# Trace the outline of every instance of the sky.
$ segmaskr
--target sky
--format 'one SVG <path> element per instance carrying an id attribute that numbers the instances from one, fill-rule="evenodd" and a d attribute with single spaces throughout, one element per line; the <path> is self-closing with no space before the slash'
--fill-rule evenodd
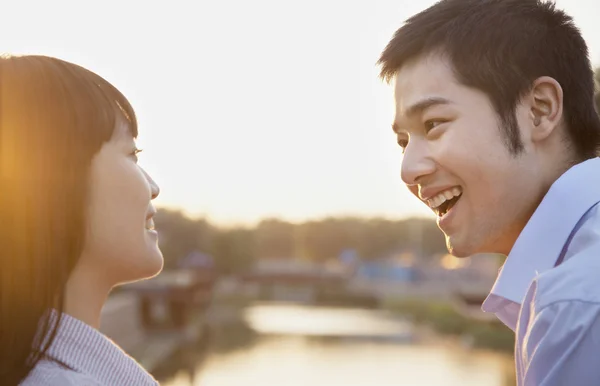
<path id="1" fill-rule="evenodd" d="M 105 0 L 99 3 L 79 0 L 27 1 L 0 0 L 3 17 L 0 26 L 0 53 L 40 54 L 58 57 L 93 70 L 117 87 L 131 101 L 139 120 L 140 163 L 162 187 L 156 206 L 183 210 L 191 216 L 202 216 L 220 225 L 251 224 L 269 216 L 296 222 L 329 216 L 380 216 L 392 219 L 434 215 L 407 191 L 400 178 L 401 153 L 390 128 L 393 117 L 393 89 L 379 79 L 376 60 L 394 32 L 407 17 L 435 3 L 429 0 L 253 0 L 172 1 Z M 600 5 L 596 0 L 557 0 L 557 5 L 573 16 L 589 46 L 593 65 L 600 65 L 600 28 L 598 24 Z"/>

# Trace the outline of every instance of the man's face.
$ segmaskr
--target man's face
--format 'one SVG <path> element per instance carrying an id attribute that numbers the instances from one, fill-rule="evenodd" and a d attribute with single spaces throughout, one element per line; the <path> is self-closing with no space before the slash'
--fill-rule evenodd
<path id="1" fill-rule="evenodd" d="M 536 164 L 533 153 L 526 143 L 526 150 L 517 156 L 510 153 L 506 145 L 499 119 L 488 97 L 482 92 L 462 85 L 458 83 L 447 61 L 435 54 L 416 58 L 402 67 L 397 73 L 395 88 L 396 112 L 394 127 L 400 145 L 405 148 L 401 174 L 409 189 L 436 213 L 438 225 L 445 234 L 449 251 L 459 257 L 485 252 L 491 252 L 507 254 L 538 203 L 539 187 L 536 181 Z M 517 109 L 517 122 L 527 117 Z"/>

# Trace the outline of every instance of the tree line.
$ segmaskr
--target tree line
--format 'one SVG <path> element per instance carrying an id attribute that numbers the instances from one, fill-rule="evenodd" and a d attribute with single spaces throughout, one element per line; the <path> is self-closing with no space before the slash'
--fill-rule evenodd
<path id="1" fill-rule="evenodd" d="M 293 223 L 277 219 L 265 219 L 253 227 L 218 227 L 203 218 L 192 218 L 179 211 L 160 209 L 154 219 L 159 233 L 159 242 L 164 255 L 166 268 L 175 267 L 180 259 L 193 251 L 199 251 L 213 256 L 217 268 L 224 273 L 243 271 L 251 266 L 257 258 L 280 259 L 299 258 L 319 262 L 338 258 L 343 251 L 351 249 L 362 259 L 378 259 L 387 257 L 394 253 L 410 251 L 426 258 L 446 251 L 444 238 L 433 220 L 417 218 L 397 221 L 379 218 L 366 219 L 362 218 L 338 218 L 332 217 L 300 223 Z"/>

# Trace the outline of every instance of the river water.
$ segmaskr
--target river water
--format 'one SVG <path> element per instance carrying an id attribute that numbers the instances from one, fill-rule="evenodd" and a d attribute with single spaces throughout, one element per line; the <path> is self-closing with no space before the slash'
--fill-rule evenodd
<path id="1" fill-rule="evenodd" d="M 412 325 L 394 316 L 381 311 L 278 304 L 256 304 L 244 310 L 238 324 L 219 323 L 204 356 L 195 356 L 189 363 L 188 369 L 176 371 L 160 381 L 162 386 L 236 386 L 240 385 L 323 386 L 341 385 L 348 386 L 394 385 L 411 386 L 507 386 L 513 384 L 509 359 L 503 356 L 486 352 L 466 349 L 456 345 L 429 340 L 425 343 L 417 338 Z"/>

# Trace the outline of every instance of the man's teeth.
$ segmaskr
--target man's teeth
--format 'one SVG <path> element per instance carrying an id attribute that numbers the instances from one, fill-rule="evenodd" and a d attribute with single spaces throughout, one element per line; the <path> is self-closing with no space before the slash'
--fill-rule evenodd
<path id="1" fill-rule="evenodd" d="M 452 188 L 444 191 L 440 193 L 428 200 L 428 205 L 433 209 L 437 208 L 445 202 L 455 197 L 461 196 L 462 192 L 461 188 L 457 187 Z"/>

